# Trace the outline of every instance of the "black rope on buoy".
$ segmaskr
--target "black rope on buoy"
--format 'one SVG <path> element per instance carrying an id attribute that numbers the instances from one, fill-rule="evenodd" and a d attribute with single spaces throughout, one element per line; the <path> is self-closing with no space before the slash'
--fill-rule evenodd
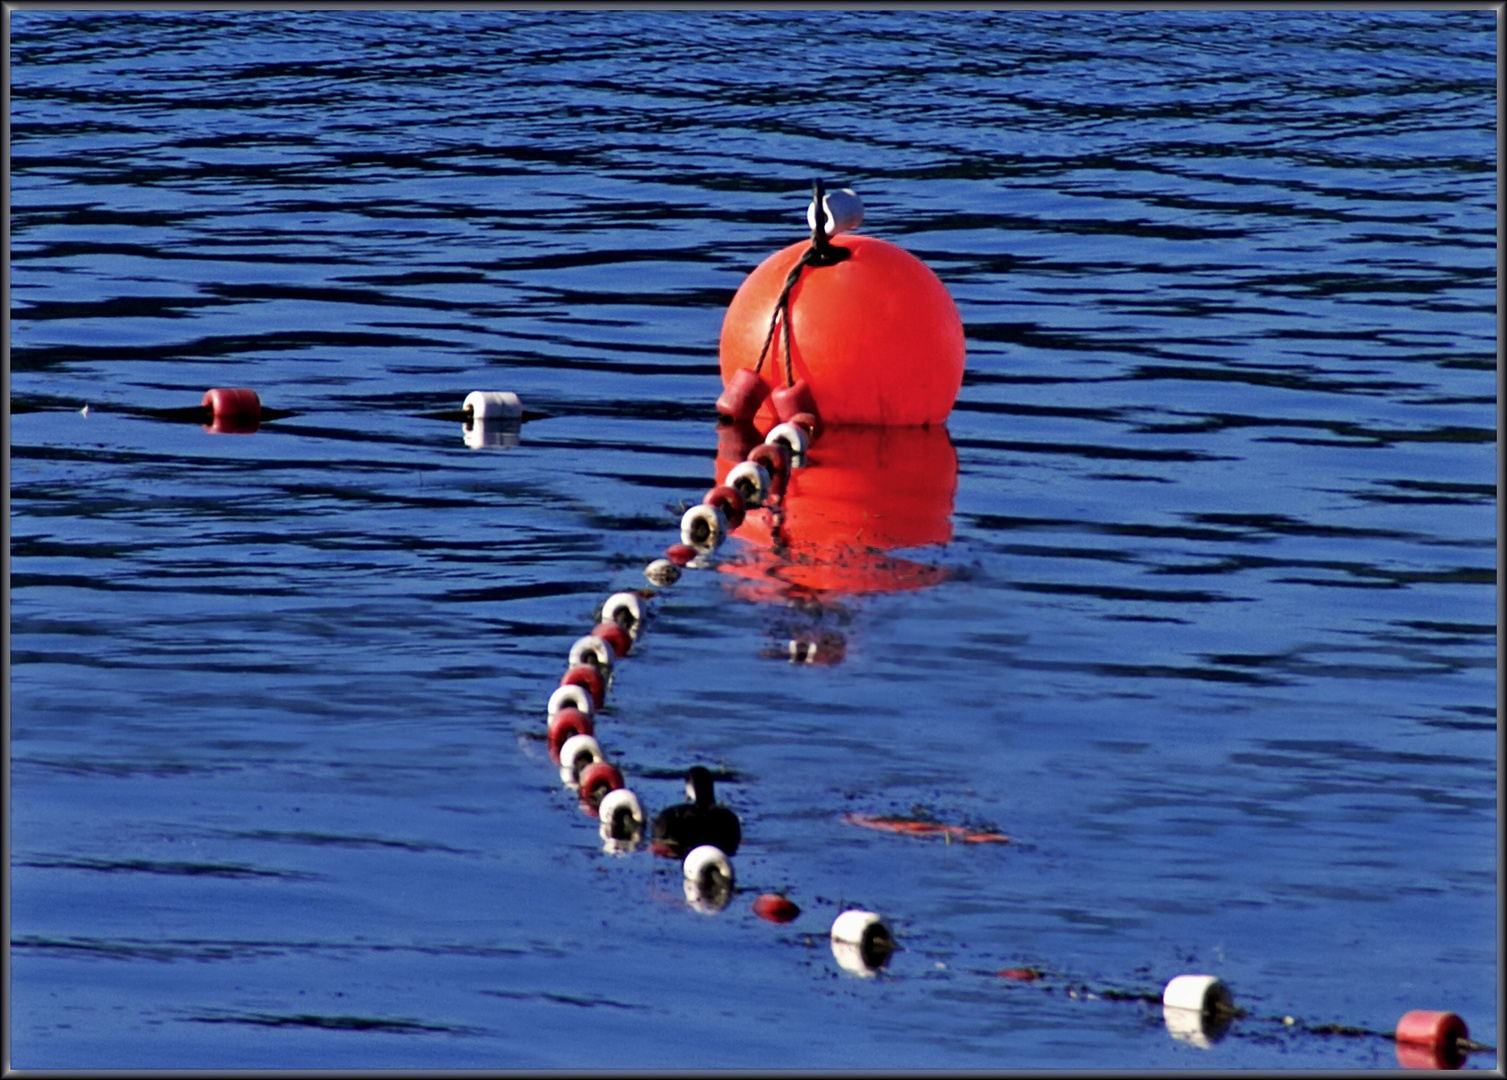
<path id="1" fill-rule="evenodd" d="M 801 255 L 787 276 L 772 313 L 769 329 L 754 371 L 756 375 L 760 374 L 777 326 L 783 324 L 782 339 L 787 387 L 795 383 L 791 356 L 790 295 L 804 268 L 808 266 L 818 267 L 832 265 L 848 258 L 852 250 L 833 245 L 826 234 L 825 188 L 822 179 L 818 178 L 813 181 L 814 220 L 810 246 Z"/>

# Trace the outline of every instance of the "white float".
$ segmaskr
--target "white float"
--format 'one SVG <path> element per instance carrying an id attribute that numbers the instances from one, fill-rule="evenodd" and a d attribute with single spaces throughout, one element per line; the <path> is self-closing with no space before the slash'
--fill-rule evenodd
<path id="1" fill-rule="evenodd" d="M 661 586 L 668 586 L 674 584 L 679 578 L 681 574 L 680 568 L 668 559 L 660 558 L 649 563 L 644 572 L 646 577 L 651 583 Z"/>
<path id="2" fill-rule="evenodd" d="M 784 444 L 788 448 L 791 455 L 791 468 L 804 467 L 806 453 L 809 447 L 809 440 L 806 431 L 797 424 L 783 422 L 771 429 L 764 439 L 765 444 L 773 446 Z"/>
<path id="3" fill-rule="evenodd" d="M 598 806 L 599 828 L 602 838 L 631 844 L 641 837 L 645 819 L 644 811 L 637 795 L 627 788 L 618 788 L 606 794 Z"/>
<path id="4" fill-rule="evenodd" d="M 1208 1049 L 1222 1038 L 1230 1026 L 1230 1018 L 1235 1012 L 1232 996 L 1227 988 L 1217 977 L 1201 974 L 1183 974 L 1167 982 L 1163 995 L 1163 1014 L 1165 1026 L 1172 1037 L 1201 1049 Z"/>
<path id="5" fill-rule="evenodd" d="M 610 596 L 603 606 L 601 614 L 601 621 L 618 623 L 633 639 L 637 638 L 643 619 L 642 608 L 637 596 L 630 592 L 620 592 Z"/>
<path id="6" fill-rule="evenodd" d="M 740 463 L 728 472 L 724 482 L 741 493 L 748 509 L 757 508 L 768 497 L 772 481 L 768 471 L 756 462 L 746 461 Z"/>
<path id="7" fill-rule="evenodd" d="M 605 675 L 611 670 L 613 663 L 613 652 L 610 646 L 600 638 L 588 635 L 578 639 L 571 647 L 568 660 L 570 667 L 585 663 L 593 664 Z"/>
<path id="8" fill-rule="evenodd" d="M 886 962 L 896 947 L 892 934 L 882 918 L 874 912 L 855 909 L 841 913 L 831 927 L 831 943 L 834 956 L 844 969 L 864 977 L 872 977 Z"/>
<path id="9" fill-rule="evenodd" d="M 719 508 L 702 503 L 687 510 L 681 519 L 680 532 L 682 541 L 703 555 L 716 549 L 726 536 L 728 528 L 725 516 Z"/>
<path id="10" fill-rule="evenodd" d="M 573 789 L 578 787 L 580 773 L 587 765 L 599 761 L 604 761 L 605 757 L 598 742 L 593 736 L 582 734 L 572 735 L 562 746 L 560 754 L 560 773 L 563 784 Z"/>
<path id="11" fill-rule="evenodd" d="M 581 686 L 570 684 L 556 689 L 550 696 L 547 707 L 547 719 L 552 719 L 562 708 L 573 707 L 590 717 L 594 717 L 594 706 L 589 692 Z"/>
<path id="12" fill-rule="evenodd" d="M 523 412 L 521 400 L 516 393 L 496 391 L 472 391 L 464 400 L 462 408 L 472 421 L 487 420 L 521 421 Z"/>
<path id="13" fill-rule="evenodd" d="M 726 907 L 731 898 L 735 879 L 732 865 L 726 854 L 714 845 L 701 845 L 688 852 L 683 863 L 684 886 L 686 898 L 693 908 L 704 913 L 713 913 Z"/>

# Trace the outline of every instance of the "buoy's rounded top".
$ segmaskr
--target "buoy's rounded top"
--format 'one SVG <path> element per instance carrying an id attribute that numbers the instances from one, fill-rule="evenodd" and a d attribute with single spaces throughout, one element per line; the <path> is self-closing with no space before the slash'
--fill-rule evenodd
<path id="1" fill-rule="evenodd" d="M 942 423 L 950 412 L 961 385 L 965 353 L 964 331 L 958 310 L 945 286 L 924 263 L 898 246 L 871 236 L 843 235 L 834 245 L 848 249 L 850 257 L 829 266 L 805 267 L 790 293 L 790 377 L 807 382 L 823 423 L 831 425 L 858 424 L 909 426 Z M 739 370 L 756 368 L 786 276 L 810 245 L 805 239 L 766 258 L 742 284 L 726 312 L 720 338 L 721 375 L 726 386 Z M 758 376 L 773 390 L 788 384 L 783 328 L 777 328 Z M 754 419 L 762 431 L 777 421 L 772 401 L 764 399 Z"/>

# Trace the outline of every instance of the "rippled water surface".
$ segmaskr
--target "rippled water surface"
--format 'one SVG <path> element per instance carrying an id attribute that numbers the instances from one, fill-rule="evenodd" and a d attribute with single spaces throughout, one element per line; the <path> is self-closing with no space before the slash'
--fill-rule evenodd
<path id="1" fill-rule="evenodd" d="M 1495 13 L 1491 12 L 60 12 L 11 12 L 11 1029 L 16 1067 L 1392 1067 L 1397 1059 L 1383 1034 L 1410 1008 L 1452 1008 L 1491 1046 L 1497 1042 Z M 952 291 L 967 331 L 967 376 L 945 432 L 824 437 L 791 492 L 789 549 L 771 550 L 752 527 L 649 602 L 648 629 L 616 673 L 597 737 L 653 812 L 679 799 L 684 769 L 706 763 L 744 824 L 733 902 L 710 916 L 688 906 L 673 860 L 607 853 L 543 745 L 544 702 L 604 597 L 634 587 L 717 473 L 718 331 L 733 290 L 767 254 L 801 239 L 812 178 L 855 187 L 868 207 L 864 230 L 920 256 Z M 1170 1036 L 1155 1000 L 1170 976 L 1216 973 L 1249 1014 L 1208 1046 Z M 854 904 L 882 913 L 901 947 L 876 979 L 844 972 L 826 942 L 832 918 Z M 515 390 L 531 412 L 514 445 L 468 446 L 458 407 L 474 389 Z M 212 386 L 254 386 L 274 415 L 252 435 L 215 434 L 182 416 Z M 851 815 L 901 815 L 1010 835 L 1007 845 L 863 829 Z M 840 663 L 792 665 L 787 642 L 822 633 L 844 641 Z M 803 912 L 783 927 L 752 914 L 754 896 L 781 889 Z M 838 555 L 823 531 L 870 529 Z"/>

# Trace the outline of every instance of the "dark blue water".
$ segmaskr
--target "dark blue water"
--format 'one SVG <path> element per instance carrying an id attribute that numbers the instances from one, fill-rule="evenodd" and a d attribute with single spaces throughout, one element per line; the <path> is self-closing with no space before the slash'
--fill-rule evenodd
<path id="1" fill-rule="evenodd" d="M 17 12 L 11 18 L 10 770 L 12 1064 L 20 1068 L 435 1067 L 1392 1068 L 1389 1039 L 1314 1032 L 1327 1023 L 1385 1033 L 1412 1007 L 1456 1010 L 1484 1044 L 1498 1040 L 1496 15 L 1490 10 L 1338 12 Z M 673 860 L 608 854 L 544 749 L 544 703 L 600 602 L 642 576 L 715 476 L 718 332 L 733 290 L 765 255 L 799 239 L 815 176 L 862 194 L 869 232 L 922 257 L 952 291 L 967 330 L 967 376 L 946 430 L 958 458 L 920 486 L 943 497 L 938 537 L 881 554 L 926 570 L 920 588 L 815 593 L 762 575 L 759 544 L 742 539 L 650 601 L 650 626 L 616 674 L 597 737 L 653 811 L 679 799 L 683 770 L 706 763 L 744 824 L 736 896 L 720 914 L 692 910 Z M 1153 1000 L 1178 972 L 1218 974 L 1249 1014 L 1207 1048 L 1171 1037 Z M 842 971 L 826 941 L 833 917 L 852 904 L 882 913 L 902 947 L 873 980 Z M 533 412 L 514 447 L 469 448 L 456 410 L 473 389 L 515 390 Z M 240 437 L 172 418 L 213 386 L 253 386 L 281 416 Z M 848 815 L 908 815 L 1010 835 L 1011 844 L 952 843 L 855 827 Z M 789 639 L 835 631 L 846 644 L 839 664 L 790 664 Z M 785 927 L 760 921 L 749 904 L 777 889 L 804 909 Z"/>

